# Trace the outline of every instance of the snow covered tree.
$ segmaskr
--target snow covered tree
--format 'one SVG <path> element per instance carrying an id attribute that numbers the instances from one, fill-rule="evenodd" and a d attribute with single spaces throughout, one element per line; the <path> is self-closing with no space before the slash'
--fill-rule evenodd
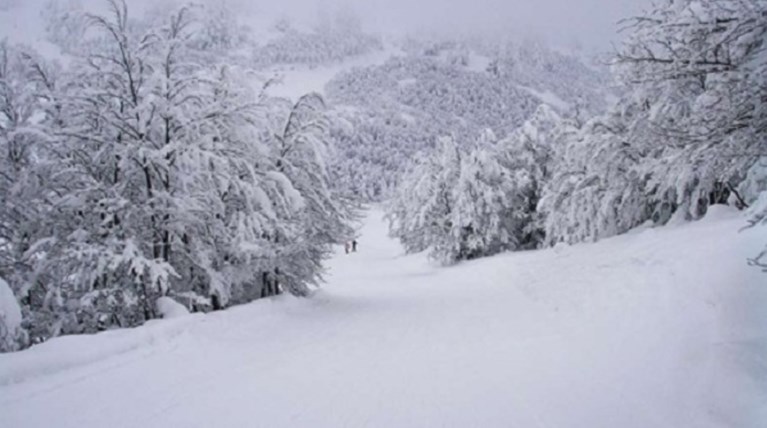
<path id="1" fill-rule="evenodd" d="M 425 226 L 426 238 L 430 248 L 430 257 L 444 264 L 449 264 L 457 261 L 460 248 L 456 241 L 461 238 L 457 236 L 454 215 L 456 207 L 456 202 L 454 189 L 459 180 L 461 171 L 462 154 L 453 138 L 443 138 L 440 143 L 442 147 L 435 167 L 428 172 L 434 176 L 431 191 L 424 202 L 417 217 L 427 222 Z"/>
<path id="2" fill-rule="evenodd" d="M 460 174 L 461 157 L 455 142 L 451 137 L 440 138 L 438 157 L 422 156 L 416 159 L 399 190 L 387 207 L 387 215 L 390 225 L 390 235 L 400 239 L 408 252 L 419 252 L 432 247 L 431 255 L 436 259 L 446 263 L 452 262 L 451 237 L 453 226 L 450 216 L 454 207 L 453 190 Z"/>
<path id="3" fill-rule="evenodd" d="M 632 96 L 646 107 L 655 142 L 646 142 L 650 150 L 660 149 L 663 153 L 652 157 L 663 160 L 655 163 L 651 180 L 656 192 L 675 192 L 678 206 L 687 211 L 688 217 L 697 218 L 705 212 L 706 201 L 717 186 L 734 189 L 757 159 L 764 154 L 767 125 L 767 60 L 763 54 L 767 35 L 767 0 L 685 0 L 661 3 L 644 16 L 629 21 L 630 36 L 616 57 L 616 71 L 632 91 Z"/>
<path id="4" fill-rule="evenodd" d="M 452 139 L 442 139 L 439 157 L 421 157 L 403 181 L 403 186 L 388 208 L 391 234 L 401 240 L 407 251 L 417 252 L 429 249 L 432 258 L 444 264 L 496 254 L 503 251 L 536 248 L 543 239 L 537 223 L 536 207 L 541 190 L 541 184 L 548 176 L 548 135 L 553 131 L 557 116 L 544 106 L 526 125 L 506 139 L 499 141 L 491 131 L 487 130 L 470 146 L 474 148 L 462 153 Z"/>
<path id="5" fill-rule="evenodd" d="M 216 62 L 215 58 L 199 50 L 197 8 L 183 7 L 148 24 L 130 20 L 126 3 L 113 0 L 109 16 L 90 16 L 86 54 L 73 60 L 70 69 L 60 76 L 34 55 L 3 44 L 0 50 L 0 133 L 2 173 L 0 188 L 5 203 L 0 210 L 0 274 L 8 279 L 22 306 L 25 324 L 34 340 L 62 334 L 94 331 L 115 326 L 131 326 L 156 317 L 157 298 L 172 298 L 193 310 L 217 309 L 285 291 L 304 296 L 321 278 L 321 263 L 330 253 L 331 246 L 351 237 L 352 211 L 329 186 L 325 160 L 328 135 L 323 103 L 318 96 L 307 96 L 292 107 L 255 91 L 248 71 Z"/>
<path id="6" fill-rule="evenodd" d="M 637 172 L 643 155 L 632 144 L 632 129 L 629 118 L 632 111 L 618 111 L 593 119 L 578 130 L 576 123 L 564 122 L 554 147 L 555 158 L 552 164 L 552 176 L 545 184 L 538 207 L 545 233 L 545 242 L 550 245 L 560 242 L 574 243 L 584 241 L 592 241 L 625 232 L 647 220 L 651 213 L 648 206 L 650 202 L 645 194 L 646 180 Z"/>
<path id="7" fill-rule="evenodd" d="M 649 220 L 662 225 L 675 215 L 685 219 L 701 218 L 710 204 L 727 202 L 729 195 L 734 195 L 738 206 L 742 207 L 753 201 L 760 191 L 751 186 L 744 200 L 737 189 L 765 150 L 765 112 L 767 64 L 762 54 L 767 34 L 767 1 L 680 0 L 661 3 L 639 18 L 627 21 L 630 36 L 616 56 L 615 69 L 626 90 L 619 103 L 606 114 L 593 119 L 568 137 L 561 149 L 566 154 L 556 156 L 554 177 L 547 187 L 539 208 L 546 214 L 547 243 L 593 240 L 624 232 Z"/>
<path id="8" fill-rule="evenodd" d="M 453 261 L 466 260 L 493 254 L 515 247 L 518 236 L 514 232 L 515 225 L 514 212 L 514 178 L 512 172 L 503 167 L 493 148 L 478 148 L 461 159 L 460 175 L 453 190 L 455 202 L 452 217 L 453 229 L 451 233 L 453 240 L 452 245 L 443 250 L 449 253 L 443 257 Z"/>
<path id="9" fill-rule="evenodd" d="M 539 107 L 531 118 L 507 137 L 499 142 L 489 130 L 481 135 L 474 150 L 462 159 L 460 180 L 454 191 L 456 201 L 453 218 L 461 248 L 456 259 L 466 259 L 494 254 L 504 251 L 536 248 L 542 243 L 543 235 L 537 206 L 543 192 L 543 186 L 550 179 L 553 153 L 562 118 L 545 104 Z"/>
<path id="10" fill-rule="evenodd" d="M 55 199 L 67 193 L 70 187 L 68 171 L 60 169 L 61 149 L 51 130 L 60 123 L 62 110 L 59 97 L 59 80 L 53 65 L 47 63 L 27 48 L 15 46 L 2 42 L 0 46 L 0 198 L 3 202 L 0 206 L 0 275 L 8 281 L 11 288 L 25 304 L 24 310 L 27 314 L 30 306 L 47 306 L 55 294 L 55 288 L 42 285 L 48 278 L 39 274 L 38 268 L 42 261 L 35 251 L 40 242 L 45 242 L 50 232 L 50 219 Z"/>
<path id="11" fill-rule="evenodd" d="M 96 308 L 93 323 L 102 314 L 116 314 L 121 307 L 129 319 L 114 319 L 117 324 L 130 324 L 153 317 L 153 297 L 168 292 L 170 277 L 178 275 L 169 263 L 173 196 L 171 192 L 172 172 L 170 166 L 175 157 L 172 119 L 167 112 L 175 107 L 154 90 L 175 71 L 169 63 L 176 59 L 169 51 L 165 69 L 153 56 L 155 49 L 162 49 L 162 36 L 152 31 L 141 34 L 133 27 L 125 4 L 112 1 L 112 17 L 89 16 L 89 20 L 99 37 L 86 61 L 75 65 L 76 77 L 69 84 L 65 107 L 68 114 L 67 122 L 62 132 L 70 153 L 67 163 L 79 179 L 59 210 L 55 246 L 44 249 L 51 266 L 66 266 L 76 274 L 61 287 L 73 297 L 85 292 L 83 299 Z"/>
<path id="12" fill-rule="evenodd" d="M 309 94 L 302 97 L 287 110 L 287 117 L 281 130 L 274 135 L 274 154 L 276 170 L 274 174 L 280 174 L 291 183 L 301 203 L 301 208 L 293 219 L 296 228 L 290 236 L 277 236 L 273 238 L 287 244 L 281 259 L 282 266 L 274 267 L 279 283 L 293 294 L 304 295 L 308 292 L 307 286 L 317 281 L 322 270 L 321 262 L 329 256 L 334 244 L 341 244 L 352 238 L 353 232 L 349 225 L 353 215 L 352 208 L 342 202 L 332 190 L 329 181 L 329 174 L 325 161 L 329 147 L 329 127 L 323 99 L 318 94 Z"/>
<path id="13" fill-rule="evenodd" d="M 543 242 L 544 234 L 541 222 L 543 216 L 538 209 L 538 204 L 543 195 L 544 186 L 550 181 L 554 168 L 554 152 L 561 144 L 560 140 L 567 123 L 549 106 L 542 103 L 531 117 L 499 144 L 502 149 L 500 162 L 510 172 L 514 190 L 512 195 L 514 211 L 513 217 L 516 224 L 513 236 L 514 249 L 529 249 L 538 247 Z"/>
<path id="14" fill-rule="evenodd" d="M 330 105 L 342 106 L 351 105 L 355 109 L 337 108 L 337 115 L 354 126 L 343 125 L 333 129 L 340 156 L 332 167 L 343 183 L 348 183 L 349 191 L 374 201 L 384 200 L 394 193 L 410 161 L 416 153 L 433 151 L 437 148 L 436 137 L 451 134 L 462 149 L 472 146 L 476 135 L 489 128 L 503 140 L 534 115 L 540 104 L 547 104 L 559 114 L 572 110 L 586 118 L 605 109 L 605 94 L 613 91 L 605 83 L 608 76 L 602 71 L 585 65 L 579 58 L 548 49 L 540 44 L 523 44 L 477 38 L 408 38 L 403 47 L 406 55 L 393 57 L 379 65 L 356 68 L 340 73 L 325 86 Z"/>
<path id="15" fill-rule="evenodd" d="M 276 65 L 293 64 L 301 64 L 314 66 L 342 61 L 348 58 L 363 55 L 381 49 L 382 45 L 380 38 L 362 32 L 350 21 L 342 20 L 336 28 L 331 25 L 326 25 L 309 32 L 304 32 L 288 25 L 281 25 L 280 30 L 280 36 L 270 40 L 259 46 L 255 46 L 252 53 L 251 62 L 259 68 L 264 68 Z"/>

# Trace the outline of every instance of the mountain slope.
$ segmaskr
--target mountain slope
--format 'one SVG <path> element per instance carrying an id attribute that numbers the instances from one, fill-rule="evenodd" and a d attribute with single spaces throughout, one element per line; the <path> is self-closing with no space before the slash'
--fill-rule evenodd
<path id="1" fill-rule="evenodd" d="M 411 159 L 418 154 L 434 155 L 439 137 L 452 136 L 463 150 L 477 145 L 479 136 L 490 130 L 501 139 L 511 135 L 533 117 L 541 105 L 546 105 L 565 118 L 583 119 L 604 110 L 612 93 L 606 84 L 610 79 L 605 70 L 594 70 L 579 56 L 561 53 L 540 43 L 500 40 L 435 40 L 410 38 L 402 41 L 402 52 L 382 63 L 343 70 L 325 86 L 325 94 L 330 105 L 347 107 L 336 112 L 334 131 L 337 158 L 333 163 L 337 168 L 340 187 L 363 199 L 378 201 L 387 199 L 400 184 L 400 178 L 408 171 Z"/>
<path id="2" fill-rule="evenodd" d="M 767 422 L 767 335 L 767 294 L 762 273 L 745 265 L 745 258 L 760 248 L 764 227 L 738 232 L 744 218 L 716 206 L 705 220 L 680 226 L 642 230 L 594 244 L 502 255 L 446 269 L 434 268 L 421 255 L 403 256 L 397 243 L 387 238 L 380 212 L 372 211 L 362 229 L 360 252 L 332 259 L 329 283 L 311 299 L 284 298 L 264 301 L 218 313 L 156 322 L 140 328 L 86 336 L 59 338 L 20 353 L 0 355 L 0 426 L 24 427 L 45 426 L 187 426 L 491 426 L 758 427 Z"/>

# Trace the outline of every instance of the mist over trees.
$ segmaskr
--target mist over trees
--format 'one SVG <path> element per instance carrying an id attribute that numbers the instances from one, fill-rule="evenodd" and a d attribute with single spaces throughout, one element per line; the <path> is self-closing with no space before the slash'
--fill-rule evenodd
<path id="1" fill-rule="evenodd" d="M 450 40 L 424 38 L 406 40 L 403 44 L 403 55 L 393 57 L 380 65 L 357 68 L 341 73 L 328 83 L 326 89 L 328 100 L 336 105 L 353 106 L 353 110 L 339 109 L 337 115 L 340 119 L 334 133 L 339 154 L 337 173 L 339 182 L 350 183 L 349 191 L 361 198 L 376 201 L 387 200 L 396 191 L 410 159 L 418 152 L 431 153 L 438 145 L 437 140 L 444 136 L 453 136 L 460 147 L 468 147 L 484 130 L 490 130 L 502 139 L 512 134 L 530 118 L 543 103 L 563 115 L 582 118 L 602 112 L 606 107 L 606 98 L 612 94 L 612 88 L 604 83 L 610 78 L 602 71 L 589 67 L 576 57 L 558 52 L 536 41 L 486 40 L 482 39 Z"/>

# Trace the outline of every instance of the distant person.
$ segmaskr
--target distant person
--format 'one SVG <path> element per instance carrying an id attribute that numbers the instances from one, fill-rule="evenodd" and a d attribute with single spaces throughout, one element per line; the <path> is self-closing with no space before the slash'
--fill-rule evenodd
<path id="1" fill-rule="evenodd" d="M 345 249 L 345 253 L 348 254 L 350 253 L 350 244 L 347 240 L 344 245 Z"/>
<path id="2" fill-rule="evenodd" d="M 357 250 L 357 242 L 358 241 L 354 240 L 352 242 L 352 252 L 356 252 Z"/>

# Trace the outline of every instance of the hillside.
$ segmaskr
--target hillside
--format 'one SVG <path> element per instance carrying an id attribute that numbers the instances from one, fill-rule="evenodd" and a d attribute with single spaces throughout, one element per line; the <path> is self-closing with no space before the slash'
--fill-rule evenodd
<path id="1" fill-rule="evenodd" d="M 605 111 L 613 94 L 605 70 L 588 66 L 586 60 L 534 41 L 518 42 L 509 40 L 404 38 L 401 42 L 401 52 L 382 63 L 343 70 L 325 85 L 326 99 L 337 110 L 334 131 L 338 170 L 337 180 L 358 197 L 371 200 L 384 200 L 391 196 L 416 155 L 434 156 L 438 138 L 449 136 L 455 139 L 462 151 L 476 146 L 481 135 L 489 130 L 499 139 L 504 139 L 523 127 L 543 105 L 552 109 L 564 118 L 582 119 Z"/>
<path id="2" fill-rule="evenodd" d="M 766 421 L 767 294 L 762 273 L 745 265 L 744 259 L 760 248 L 765 227 L 739 232 L 744 217 L 723 208 L 713 209 L 703 221 L 659 229 L 646 229 L 593 244 L 503 255 L 446 269 L 434 268 L 422 255 L 404 256 L 397 242 L 388 239 L 378 211 L 371 210 L 361 230 L 360 251 L 350 255 L 338 254 L 330 263 L 329 283 L 311 299 L 276 298 L 213 314 L 159 321 L 134 329 L 56 339 L 20 353 L 0 355 L 0 425 L 12 427 L 146 426 L 151 427 L 264 426 L 480 426 L 761 427 Z"/>
<path id="3" fill-rule="evenodd" d="M 547 9 L 523 0 L 464 1 L 465 13 L 432 0 L 402 2 L 402 21 L 419 16 L 425 27 L 397 34 L 374 10 L 394 6 L 390 1 L 356 10 L 342 1 L 152 0 L 0 0 L 0 427 L 436 426 L 477 427 L 767 427 L 767 108 L 767 0 L 685 0 L 655 3 L 633 19 L 628 8 L 612 53 L 596 62 L 573 38 L 572 52 L 544 41 L 567 40 L 568 32 Z M 502 12 L 520 18 L 528 7 L 553 37 L 513 37 L 526 29 L 492 30 Z M 454 28 L 428 33 L 429 22 L 468 21 L 474 11 L 486 14 L 473 33 Z M 562 15 L 573 17 L 601 2 L 606 14 L 610 0 L 556 0 Z M 607 27 L 582 32 L 594 38 Z"/>
<path id="4" fill-rule="evenodd" d="M 344 9 L 326 11 L 328 16 L 318 22 L 289 20 L 269 10 L 238 1 L 223 3 L 205 1 L 194 3 L 203 10 L 200 33 L 205 33 L 206 45 L 202 47 L 212 64 L 222 62 L 247 74 L 254 89 L 270 97 L 283 97 L 294 102 L 307 93 L 318 92 L 326 98 L 333 135 L 332 154 L 329 164 L 339 191 L 367 201 L 380 201 L 390 197 L 415 154 L 432 155 L 438 137 L 455 136 L 463 147 L 468 147 L 488 128 L 502 139 L 526 123 L 541 105 L 549 105 L 564 117 L 586 118 L 604 111 L 614 97 L 607 68 L 579 54 L 563 51 L 536 41 L 473 36 L 399 35 L 379 35 L 363 29 L 356 15 Z M 32 48 L 48 59 L 56 59 L 66 65 L 73 54 L 89 49 L 83 42 L 87 27 L 81 13 L 107 14 L 107 0 L 91 0 L 47 3 L 43 0 L 26 2 L 10 2 L 0 16 L 0 37 Z M 129 16 L 138 27 L 157 20 L 184 1 L 170 0 L 163 2 L 129 1 Z"/>

